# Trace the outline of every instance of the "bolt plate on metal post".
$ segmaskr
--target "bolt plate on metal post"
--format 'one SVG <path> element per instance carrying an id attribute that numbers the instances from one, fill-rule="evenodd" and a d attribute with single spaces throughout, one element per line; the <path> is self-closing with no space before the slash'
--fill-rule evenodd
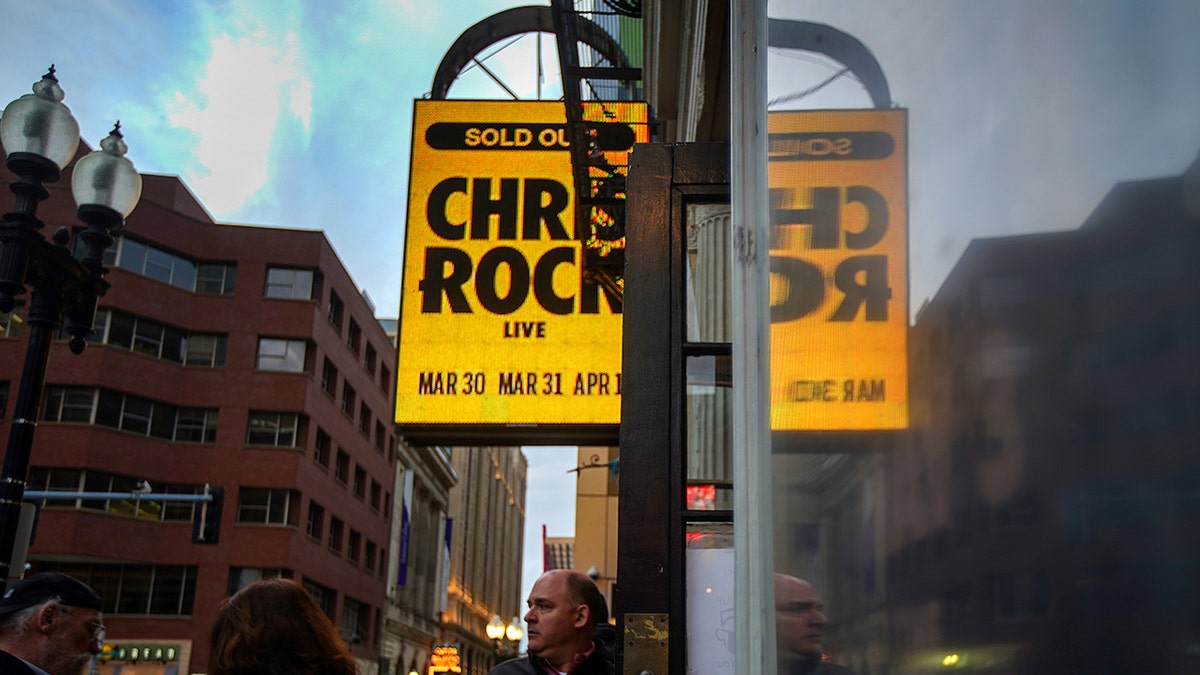
<path id="1" fill-rule="evenodd" d="M 624 652 L 623 675 L 667 675 L 669 659 L 669 614 L 626 614 L 624 630 Z"/>

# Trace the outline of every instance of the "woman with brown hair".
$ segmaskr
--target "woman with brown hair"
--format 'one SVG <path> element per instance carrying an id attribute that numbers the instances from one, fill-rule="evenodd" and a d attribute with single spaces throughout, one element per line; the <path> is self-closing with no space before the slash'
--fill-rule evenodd
<path id="1" fill-rule="evenodd" d="M 276 578 L 256 581 L 222 602 L 211 634 L 208 675 L 356 675 L 356 664 L 347 645 L 332 623 L 302 586 L 288 579 Z"/>

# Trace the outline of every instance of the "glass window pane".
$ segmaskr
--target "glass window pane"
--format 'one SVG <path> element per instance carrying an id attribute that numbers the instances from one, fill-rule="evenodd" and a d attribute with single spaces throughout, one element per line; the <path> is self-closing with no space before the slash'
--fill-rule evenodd
<path id="1" fill-rule="evenodd" d="M 730 355 L 698 355 L 686 357 L 686 401 L 687 423 L 686 434 L 687 488 L 686 497 L 688 509 L 732 509 L 731 497 L 732 477 L 731 453 L 732 367 Z"/>
<path id="2" fill-rule="evenodd" d="M 152 247 L 147 247 L 146 259 L 144 271 L 145 276 L 167 283 L 171 283 L 171 277 L 174 259 L 172 255 L 160 249 Z"/>
<path id="3" fill-rule="evenodd" d="M 685 559 L 687 580 L 686 599 L 687 612 L 686 623 L 689 636 L 687 643 L 687 671 L 698 673 L 733 673 L 735 589 L 733 535 L 732 525 L 728 523 L 692 523 L 687 526 Z"/>
<path id="4" fill-rule="evenodd" d="M 729 246 L 730 208 L 729 204 L 694 204 L 687 207 L 687 246 L 685 260 L 686 334 L 688 342 L 726 342 L 730 341 L 729 280 L 730 252 Z"/>
<path id="5" fill-rule="evenodd" d="M 134 240 L 128 238 L 122 237 L 121 241 L 119 265 L 121 267 L 135 272 L 139 274 L 143 273 L 147 251 L 146 245 Z"/>
<path id="6" fill-rule="evenodd" d="M 188 260 L 178 257 L 173 257 L 173 263 L 171 284 L 179 288 L 191 291 L 195 288 L 196 280 L 196 268 L 195 264 Z"/>
<path id="7" fill-rule="evenodd" d="M 150 566 L 137 566 L 129 565 L 124 567 L 124 572 L 122 576 L 120 599 L 116 613 L 145 614 L 149 610 L 154 568 Z"/>

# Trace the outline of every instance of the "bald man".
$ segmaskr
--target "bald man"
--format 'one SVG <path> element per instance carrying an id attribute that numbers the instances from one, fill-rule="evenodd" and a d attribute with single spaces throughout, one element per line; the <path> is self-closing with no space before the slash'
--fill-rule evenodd
<path id="1" fill-rule="evenodd" d="M 605 600 L 593 581 L 582 573 L 571 570 L 552 570 L 542 575 L 533 585 L 527 602 L 529 609 L 524 617 L 528 638 L 528 655 L 501 663 L 491 670 L 489 675 L 613 675 L 614 665 L 607 659 L 605 649 L 594 640 L 595 621 L 608 614 Z"/>
<path id="2" fill-rule="evenodd" d="M 823 612 L 824 605 L 820 595 L 812 584 L 800 578 L 776 573 L 775 578 L 776 628 L 778 670 L 780 674 L 793 675 L 854 675 L 849 669 L 822 660 L 824 635 L 829 622 Z"/>

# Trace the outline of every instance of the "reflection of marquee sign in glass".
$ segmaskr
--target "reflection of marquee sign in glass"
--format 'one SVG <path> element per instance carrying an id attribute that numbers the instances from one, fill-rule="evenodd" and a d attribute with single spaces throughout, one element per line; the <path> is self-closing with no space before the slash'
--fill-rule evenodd
<path id="1" fill-rule="evenodd" d="M 853 110 L 843 111 L 772 112 L 768 116 L 768 177 L 771 205 L 771 423 L 776 431 L 873 430 L 902 429 L 908 425 L 907 338 L 908 315 L 906 110 Z"/>
<path id="2" fill-rule="evenodd" d="M 396 420 L 401 425 L 615 425 L 619 423 L 623 266 L 605 262 L 624 257 L 624 233 L 596 216 L 577 229 L 569 136 L 562 102 L 450 101 L 420 100 L 415 106 L 399 342 Z M 631 145 L 648 140 L 646 104 L 587 102 L 582 109 L 594 158 L 592 172 L 625 173 Z"/>

